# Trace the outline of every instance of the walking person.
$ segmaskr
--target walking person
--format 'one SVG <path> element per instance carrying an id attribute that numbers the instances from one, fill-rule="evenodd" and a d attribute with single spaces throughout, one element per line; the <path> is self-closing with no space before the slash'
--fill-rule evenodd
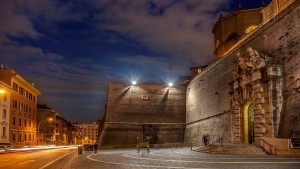
<path id="1" fill-rule="evenodd" d="M 94 145 L 94 152 L 97 153 L 98 144 L 96 142 Z"/>

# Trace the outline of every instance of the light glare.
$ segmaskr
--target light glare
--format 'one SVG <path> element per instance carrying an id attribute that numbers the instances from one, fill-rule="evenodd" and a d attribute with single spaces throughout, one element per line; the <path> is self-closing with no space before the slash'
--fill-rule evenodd
<path id="1" fill-rule="evenodd" d="M 173 83 L 169 83 L 168 86 L 171 86 L 169 87 L 173 86 Z"/>
<path id="2" fill-rule="evenodd" d="M 6 93 L 5 92 L 5 90 L 1 89 L 0 92 L 2 94 Z"/>
<path id="3" fill-rule="evenodd" d="M 136 81 L 132 81 L 132 85 L 136 85 Z"/>

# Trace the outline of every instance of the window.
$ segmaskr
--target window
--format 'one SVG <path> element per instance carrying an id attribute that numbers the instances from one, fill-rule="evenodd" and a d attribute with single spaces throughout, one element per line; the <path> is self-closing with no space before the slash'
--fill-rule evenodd
<path id="1" fill-rule="evenodd" d="M 6 127 L 3 127 L 3 137 L 6 137 Z"/>
<path id="2" fill-rule="evenodd" d="M 17 92 L 18 92 L 18 85 L 15 83 L 13 83 L 13 90 Z"/>
<path id="3" fill-rule="evenodd" d="M 27 136 L 28 135 L 24 134 L 24 141 L 27 141 Z"/>
<path id="4" fill-rule="evenodd" d="M 231 40 L 239 38 L 238 37 L 237 33 L 233 33 L 231 34 L 226 38 L 226 42 L 230 41 Z"/>
<path id="5" fill-rule="evenodd" d="M 13 99 L 13 108 L 17 109 L 17 105 L 18 105 L 17 101 Z"/>
<path id="6" fill-rule="evenodd" d="M 27 99 L 28 97 L 28 91 L 26 90 L 24 90 L 24 95 Z"/>
<path id="7" fill-rule="evenodd" d="M 22 140 L 22 134 L 19 134 L 19 136 L 18 141 L 21 142 Z"/>
<path id="8" fill-rule="evenodd" d="M 19 126 L 21 126 L 21 118 L 19 118 Z"/>
<path id="9" fill-rule="evenodd" d="M 14 132 L 12 136 L 12 141 L 15 142 L 16 142 L 16 134 Z"/>
<path id="10" fill-rule="evenodd" d="M 37 101 L 36 100 L 36 97 L 34 95 L 33 97 L 33 102 Z"/>
<path id="11" fill-rule="evenodd" d="M 26 118 L 24 121 L 24 125 L 26 128 L 27 123 Z"/>
<path id="12" fill-rule="evenodd" d="M 31 120 L 29 120 L 29 127 L 31 127 Z"/>
<path id="13" fill-rule="evenodd" d="M 13 125 L 16 125 L 16 117 L 13 117 Z"/>
<path id="14" fill-rule="evenodd" d="M 22 110 L 23 108 L 23 103 L 19 102 L 19 110 Z"/>
<path id="15" fill-rule="evenodd" d="M 24 89 L 21 87 L 19 87 L 19 94 L 24 95 Z"/>
<path id="16" fill-rule="evenodd" d="M 2 119 L 6 119 L 6 109 L 3 109 L 3 115 Z"/>

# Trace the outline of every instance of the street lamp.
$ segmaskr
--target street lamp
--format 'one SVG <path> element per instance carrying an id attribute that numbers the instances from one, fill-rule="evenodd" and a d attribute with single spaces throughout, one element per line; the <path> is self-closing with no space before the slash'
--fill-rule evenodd
<path id="1" fill-rule="evenodd" d="M 4 89 L 0 89 L 0 94 L 4 94 L 5 92 L 5 90 Z"/>
<path id="2" fill-rule="evenodd" d="M 39 122 L 38 127 L 38 132 L 37 136 L 38 140 L 37 138 L 37 143 L 39 146 L 39 138 L 40 140 L 39 135 L 39 131 L 40 125 L 42 122 L 49 121 L 50 122 L 54 119 L 51 117 L 48 118 Z"/>

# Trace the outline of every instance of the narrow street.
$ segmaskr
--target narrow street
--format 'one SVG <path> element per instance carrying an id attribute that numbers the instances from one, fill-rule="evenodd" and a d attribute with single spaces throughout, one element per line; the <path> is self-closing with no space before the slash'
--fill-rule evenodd
<path id="1" fill-rule="evenodd" d="M 39 169 L 54 168 L 63 168 L 64 165 L 70 160 L 73 155 L 77 153 L 77 149 L 73 148 L 62 148 L 58 149 L 38 150 L 30 150 L 17 152 L 9 153 L 1 153 L 0 156 L 0 168 L 13 169 Z"/>

